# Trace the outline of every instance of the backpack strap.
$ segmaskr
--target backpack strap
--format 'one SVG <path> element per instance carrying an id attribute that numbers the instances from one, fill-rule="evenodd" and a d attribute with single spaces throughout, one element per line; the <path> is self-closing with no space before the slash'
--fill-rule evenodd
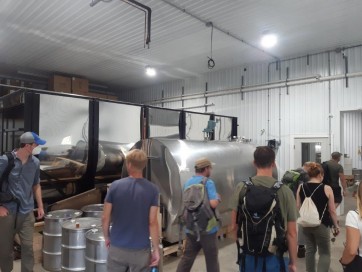
<path id="1" fill-rule="evenodd" d="M 5 168 L 3 173 L 0 179 L 0 192 L 2 192 L 3 188 L 3 184 L 4 182 L 8 182 L 8 177 L 10 173 L 14 167 L 15 166 L 15 162 L 14 155 L 13 156 L 12 152 L 6 152 L 5 154 L 8 159 L 8 163 L 6 168 Z"/>
<path id="2" fill-rule="evenodd" d="M 313 198 L 312 197 L 317 190 L 323 183 L 320 183 L 317 187 L 311 194 L 309 197 L 309 198 Z M 320 218 L 320 220 L 322 220 L 324 216 L 326 209 L 328 205 L 328 202 L 327 202 Z M 302 186 L 302 188 L 305 198 L 307 198 L 304 188 L 304 184 L 300 185 Z"/>
<path id="3" fill-rule="evenodd" d="M 201 185 L 202 183 L 205 187 L 208 180 L 208 177 L 206 177 L 204 176 L 201 181 Z"/>
<path id="4" fill-rule="evenodd" d="M 276 181 L 273 186 L 272 188 L 278 190 L 285 184 L 281 181 Z"/>
<path id="5" fill-rule="evenodd" d="M 242 181 L 247 187 L 250 186 L 254 186 L 254 182 L 253 184 L 252 179 L 253 178 L 249 177 L 249 180 L 246 180 Z"/>
<path id="6" fill-rule="evenodd" d="M 323 183 L 320 183 L 317 187 L 311 194 L 309 197 L 311 198 L 317 190 Z M 304 188 L 304 184 L 300 185 L 302 186 L 302 188 L 305 198 L 307 198 Z"/>

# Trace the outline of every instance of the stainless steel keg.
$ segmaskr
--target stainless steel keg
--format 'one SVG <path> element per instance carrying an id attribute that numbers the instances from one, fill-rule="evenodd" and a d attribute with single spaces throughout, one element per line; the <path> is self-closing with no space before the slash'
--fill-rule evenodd
<path id="1" fill-rule="evenodd" d="M 106 272 L 107 268 L 106 264 L 107 262 L 108 250 L 106 247 L 103 232 L 101 228 L 90 229 L 86 234 L 86 253 L 85 251 L 86 271 L 89 272 Z"/>
<path id="2" fill-rule="evenodd" d="M 101 227 L 101 220 L 98 218 L 86 217 L 78 218 L 62 223 L 62 244 L 61 271 L 65 272 L 78 271 L 86 271 L 85 264 L 85 256 L 86 242 L 85 233 L 89 230 L 93 228 Z"/>
<path id="3" fill-rule="evenodd" d="M 83 212 L 79 210 L 66 209 L 54 211 L 47 213 L 44 217 L 43 244 L 43 256 L 42 265 L 45 270 L 50 271 L 61 271 L 61 245 L 62 227 L 62 223 L 71 219 L 81 217 L 82 213 Z"/>
<path id="4" fill-rule="evenodd" d="M 81 208 L 82 212 L 83 210 L 83 215 L 86 217 L 92 217 L 101 218 L 103 213 L 103 209 L 104 205 L 102 204 L 91 204 L 93 205 L 88 205 Z"/>

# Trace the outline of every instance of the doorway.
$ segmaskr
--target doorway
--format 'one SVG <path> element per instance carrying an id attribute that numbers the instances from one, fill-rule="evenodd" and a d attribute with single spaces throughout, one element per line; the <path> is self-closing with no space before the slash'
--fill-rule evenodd
<path id="1" fill-rule="evenodd" d="M 327 137 L 294 137 L 294 163 L 293 167 L 296 168 L 301 167 L 305 162 L 310 161 L 321 163 L 329 159 L 330 155 L 329 138 Z"/>

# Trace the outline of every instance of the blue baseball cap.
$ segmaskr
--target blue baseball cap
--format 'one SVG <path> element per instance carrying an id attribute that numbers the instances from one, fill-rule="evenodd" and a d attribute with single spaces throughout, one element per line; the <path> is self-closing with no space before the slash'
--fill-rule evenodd
<path id="1" fill-rule="evenodd" d="M 36 133 L 32 132 L 24 132 L 20 137 L 20 143 L 26 144 L 30 144 L 35 143 L 39 145 L 43 145 L 47 142 L 46 141 L 40 138 Z"/>

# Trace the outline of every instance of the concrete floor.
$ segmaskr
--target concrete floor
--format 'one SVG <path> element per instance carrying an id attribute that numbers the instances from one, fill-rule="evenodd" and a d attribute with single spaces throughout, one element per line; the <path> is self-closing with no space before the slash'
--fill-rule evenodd
<path id="1" fill-rule="evenodd" d="M 337 272 L 341 271 L 341 266 L 338 261 L 342 255 L 343 247 L 343 243 L 345 240 L 345 215 L 348 211 L 356 208 L 356 199 L 349 196 L 345 197 L 345 203 L 344 208 L 345 212 L 343 215 L 339 216 L 339 220 L 341 228 L 341 232 L 332 246 L 332 252 L 331 261 L 330 272 Z M 219 258 L 221 270 L 223 272 L 237 272 L 238 270 L 236 263 L 236 248 L 235 243 L 228 239 L 222 239 L 219 243 Z M 179 259 L 178 257 L 169 256 L 165 258 L 163 271 L 168 272 L 176 271 L 176 269 Z M 203 253 L 201 252 L 195 261 L 192 272 L 205 272 L 205 266 Z M 297 265 L 298 271 L 305 271 L 305 259 L 298 259 Z M 20 272 L 20 260 L 14 261 L 14 272 Z M 45 272 L 45 271 L 40 264 L 36 264 L 34 268 L 34 272 Z"/>

